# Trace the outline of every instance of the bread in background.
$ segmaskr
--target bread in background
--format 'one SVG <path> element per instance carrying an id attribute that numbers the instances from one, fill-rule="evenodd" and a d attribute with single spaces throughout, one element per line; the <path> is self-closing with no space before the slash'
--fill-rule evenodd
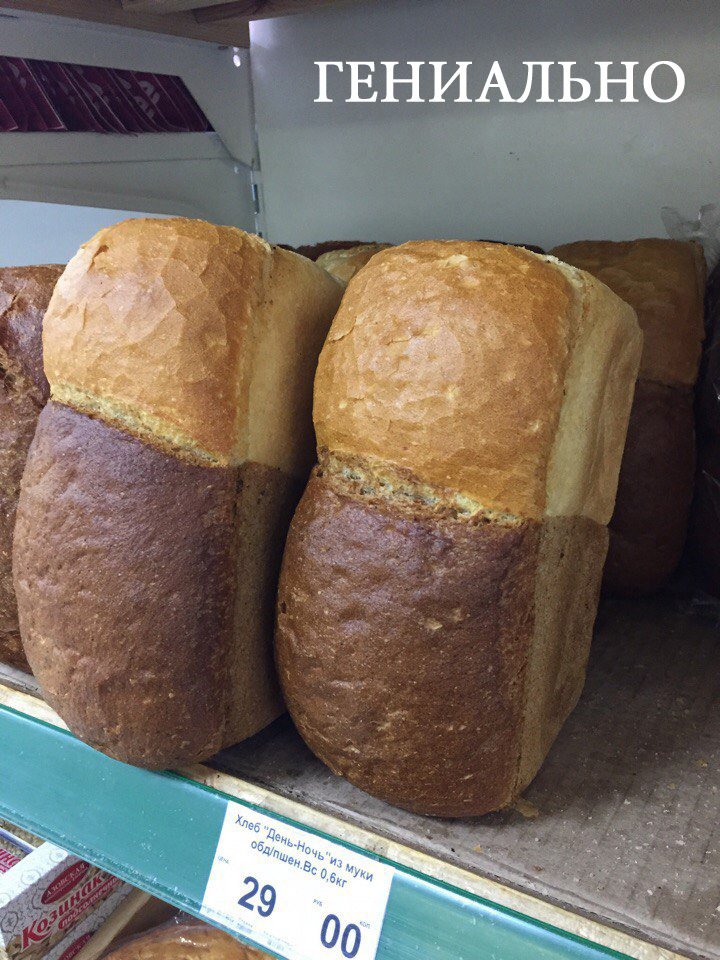
<path id="1" fill-rule="evenodd" d="M 280 580 L 276 648 L 280 678 L 290 711 L 306 742 L 331 768 L 371 794 L 416 812 L 446 816 L 477 815 L 509 805 L 532 779 L 582 689 L 620 463 L 641 349 L 641 335 L 632 309 L 589 275 L 519 248 L 488 243 L 427 241 L 382 250 L 351 280 L 321 355 L 315 386 L 314 415 L 320 459 L 291 525 Z"/>
<path id="2" fill-rule="evenodd" d="M 52 398 L 41 415 L 23 479 L 15 538 L 14 572 L 23 642 L 46 699 L 80 738 L 120 760 L 157 769 L 200 760 L 258 731 L 283 711 L 272 660 L 272 626 L 277 577 L 286 529 L 315 456 L 310 404 L 316 360 L 344 288 L 314 263 L 237 229 L 177 218 L 125 221 L 100 232 L 73 257 L 56 287 L 44 324 L 45 367 Z"/>
<path id="3" fill-rule="evenodd" d="M 651 238 L 624 242 L 584 241 L 556 247 L 552 254 L 594 275 L 635 309 L 644 337 L 641 366 L 618 488 L 616 509 L 610 524 L 610 543 L 603 583 L 606 590 L 624 595 L 647 594 L 662 588 L 674 572 L 683 553 L 694 486 L 695 460 L 693 413 L 693 388 L 697 377 L 703 334 L 703 296 L 706 266 L 700 246 L 690 242 Z"/>
<path id="4" fill-rule="evenodd" d="M 268 954 L 256 948 L 243 944 L 228 934 L 200 921 L 189 918 L 168 923 L 142 934 L 111 950 L 105 954 L 105 960 L 271 960 Z"/>
<path id="5" fill-rule="evenodd" d="M 16 601 L 12 580 L 12 544 L 16 510 L 24 464 L 40 412 L 48 399 L 49 389 L 42 367 L 42 320 L 56 282 L 64 267 L 56 265 L 0 267 L 0 662 L 25 670 L 30 670 L 21 645 Z"/>
<path id="6" fill-rule="evenodd" d="M 337 249 L 324 253 L 317 258 L 316 263 L 343 283 L 347 284 L 357 272 L 362 267 L 379 251 L 388 248 L 389 244 L 374 243 L 355 246 L 345 249 Z"/>

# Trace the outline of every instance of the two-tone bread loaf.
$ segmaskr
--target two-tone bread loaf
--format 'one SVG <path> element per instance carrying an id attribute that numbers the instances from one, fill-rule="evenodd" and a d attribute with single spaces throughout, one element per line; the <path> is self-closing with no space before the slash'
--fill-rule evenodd
<path id="1" fill-rule="evenodd" d="M 695 462 L 693 388 L 697 377 L 703 333 L 703 301 L 706 262 L 698 244 L 666 239 L 642 239 L 628 242 L 584 241 L 561 246 L 552 251 L 557 257 L 596 276 L 635 309 L 644 337 L 643 354 L 619 481 L 616 506 L 610 525 L 610 542 L 603 586 L 617 594 L 640 594 L 655 591 L 667 581 L 679 563 L 685 541 L 693 493 Z"/>
<path id="2" fill-rule="evenodd" d="M 98 233 L 71 261 L 57 285 L 46 316 L 44 335 L 45 369 L 52 397 L 41 415 L 23 479 L 15 537 L 14 572 L 22 635 L 28 658 L 48 701 L 80 738 L 115 757 L 147 767 L 165 767 L 200 759 L 259 730 L 283 710 L 272 663 L 272 629 L 276 581 L 286 529 L 314 459 L 311 399 L 316 360 L 342 293 L 342 286 L 314 263 L 234 228 L 181 219 L 127 221 Z"/>
<path id="3" fill-rule="evenodd" d="M 334 770 L 373 795 L 415 811 L 446 816 L 481 814 L 509 804 L 533 777 L 582 689 L 616 487 L 642 341 L 633 310 L 590 275 L 523 249 L 487 243 L 427 241 L 380 251 L 351 281 L 322 352 L 315 384 L 314 414 L 320 461 L 295 515 L 288 538 L 279 588 L 276 653 L 281 682 L 291 714 L 310 747 Z"/>
<path id="4" fill-rule="evenodd" d="M 12 581 L 12 540 L 21 479 L 27 454 L 40 412 L 47 401 L 49 390 L 42 363 L 42 320 L 56 282 L 62 270 L 61 266 L 0 267 L 0 661 L 24 669 L 29 668 L 21 647 L 16 601 Z"/>

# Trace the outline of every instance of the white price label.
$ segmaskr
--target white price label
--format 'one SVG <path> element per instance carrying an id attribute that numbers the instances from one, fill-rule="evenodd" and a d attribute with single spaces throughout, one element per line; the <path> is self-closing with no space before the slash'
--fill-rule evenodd
<path id="1" fill-rule="evenodd" d="M 205 916 L 273 951 L 293 960 L 374 960 L 376 954 L 394 872 L 392 867 L 333 842 L 229 801 L 224 822 L 203 900 L 202 911 Z"/>

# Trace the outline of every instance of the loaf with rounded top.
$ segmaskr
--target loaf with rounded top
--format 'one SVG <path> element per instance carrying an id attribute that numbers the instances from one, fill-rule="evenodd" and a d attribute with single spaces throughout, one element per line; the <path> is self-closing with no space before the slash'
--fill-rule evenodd
<path id="1" fill-rule="evenodd" d="M 17 503 L 26 456 L 35 430 L 37 419 L 48 397 L 49 389 L 42 366 L 42 320 L 55 284 L 63 268 L 57 265 L 0 268 L 0 661 L 25 670 L 29 669 L 21 644 L 15 595 L 12 582 L 12 543 Z"/>
<path id="2" fill-rule="evenodd" d="M 342 285 L 309 261 L 234 228 L 181 219 L 126 221 L 98 233 L 70 262 L 56 288 L 45 319 L 44 350 L 52 397 L 40 420 L 23 479 L 15 538 L 14 571 L 23 643 L 48 701 L 82 739 L 120 759 L 155 769 L 195 761 L 258 731 L 283 710 L 272 665 L 272 624 L 276 583 L 285 532 L 314 457 L 311 412 L 312 381 L 317 357 L 342 293 Z"/>
<path id="3" fill-rule="evenodd" d="M 642 360 L 620 476 L 615 513 L 609 525 L 610 544 L 603 584 L 612 593 L 632 595 L 651 593 L 664 585 L 675 571 L 683 552 L 693 491 L 695 447 L 692 402 L 704 333 L 703 308 L 705 261 L 701 247 L 697 243 L 656 238 L 648 238 L 625 242 L 583 241 L 556 247 L 552 254 L 595 275 L 635 309 L 644 336 Z"/>
<path id="4" fill-rule="evenodd" d="M 446 816 L 479 815 L 509 804 L 534 775 L 581 691 L 607 544 L 606 522 L 611 512 L 642 341 L 633 310 L 589 275 L 519 248 L 486 243 L 429 241 L 382 250 L 351 280 L 321 356 L 315 383 L 314 413 L 320 460 L 291 524 L 280 581 L 275 654 L 288 707 L 308 745 L 334 770 L 374 795 L 417 812 Z"/>

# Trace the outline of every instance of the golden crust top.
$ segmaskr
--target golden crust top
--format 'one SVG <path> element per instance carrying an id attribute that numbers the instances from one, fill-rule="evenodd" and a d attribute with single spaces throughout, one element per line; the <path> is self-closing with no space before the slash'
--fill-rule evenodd
<path id="1" fill-rule="evenodd" d="M 606 523 L 612 508 L 641 340 L 632 311 L 602 285 L 554 260 L 514 247 L 467 241 L 423 241 L 382 250 L 351 280 L 322 352 L 315 385 L 314 416 L 319 448 L 390 465 L 442 490 L 453 490 L 491 509 L 534 518 L 548 512 L 585 515 Z M 587 424 L 580 399 L 563 413 L 566 389 L 577 395 L 578 383 L 575 347 L 582 342 L 584 353 L 597 351 L 597 390 L 589 372 Z M 603 307 L 586 310 L 587 292 L 591 288 Z M 603 322 L 609 335 L 589 337 L 590 328 Z M 612 403 L 601 400 L 610 381 Z M 567 439 L 575 438 L 580 449 L 572 453 Z M 564 432 L 559 443 L 561 412 Z"/>
<path id="2" fill-rule="evenodd" d="M 552 252 L 558 258 L 594 275 L 635 309 L 644 337 L 644 346 L 640 372 L 641 377 L 669 385 L 692 386 L 696 380 L 704 331 L 703 320 L 703 303 L 706 267 L 701 247 L 696 243 L 657 238 L 647 238 L 624 242 L 602 241 L 580 241 L 556 247 Z"/>
<path id="3" fill-rule="evenodd" d="M 238 229 L 180 218 L 127 220 L 100 231 L 71 260 L 56 287 L 45 318 L 44 341 L 45 368 L 53 398 L 153 442 L 209 463 L 238 463 L 251 455 L 250 407 L 254 400 L 256 364 L 275 372 L 288 363 L 283 354 L 292 353 L 298 381 L 311 378 L 312 356 L 294 355 L 293 340 L 321 340 L 342 292 L 339 284 L 311 262 Z M 277 427 L 273 399 L 264 398 L 258 417 Z M 279 318 L 273 304 L 281 300 L 290 303 Z M 293 463 L 271 462 L 267 463 L 293 470 Z"/>

